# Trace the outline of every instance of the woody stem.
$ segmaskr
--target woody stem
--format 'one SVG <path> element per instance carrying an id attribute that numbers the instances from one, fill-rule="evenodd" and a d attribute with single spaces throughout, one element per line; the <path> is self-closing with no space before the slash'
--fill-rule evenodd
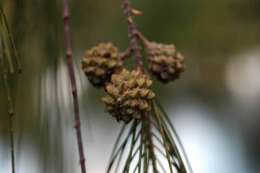
<path id="1" fill-rule="evenodd" d="M 74 71 L 72 52 L 71 37 L 69 21 L 70 17 L 69 12 L 69 7 L 68 0 L 64 0 L 63 6 L 64 10 L 64 17 L 63 15 L 64 23 L 64 35 L 66 50 L 66 56 L 68 71 L 69 76 L 71 85 L 71 90 L 73 98 L 74 117 L 75 123 L 75 127 L 77 139 L 79 157 L 80 159 L 81 173 L 86 173 L 85 159 L 84 152 L 83 142 L 82 138 L 81 127 L 80 114 L 78 97 L 76 81 L 75 74 L 75 69 Z"/>
<path id="2" fill-rule="evenodd" d="M 124 13 L 127 18 L 128 27 L 128 31 L 130 40 L 130 46 L 132 50 L 133 54 L 133 55 L 135 59 L 136 68 L 142 71 L 144 70 L 144 67 L 142 59 L 142 54 L 140 44 L 139 31 L 136 24 L 135 23 L 133 19 L 133 12 L 132 14 L 133 9 L 129 0 L 123 0 L 123 9 Z"/>

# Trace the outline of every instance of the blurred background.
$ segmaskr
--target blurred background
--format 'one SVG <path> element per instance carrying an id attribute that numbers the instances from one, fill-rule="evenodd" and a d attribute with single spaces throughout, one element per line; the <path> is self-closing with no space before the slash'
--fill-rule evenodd
<path id="1" fill-rule="evenodd" d="M 166 85 L 156 83 L 154 88 L 160 101 L 169 115 L 182 141 L 193 169 L 195 173 L 258 173 L 260 168 L 260 129 L 259 120 L 260 106 L 260 0 L 219 0 L 215 1 L 199 0 L 132 0 L 136 8 L 143 11 L 144 15 L 137 18 L 138 26 L 150 40 L 167 43 L 174 43 L 177 47 L 186 57 L 186 70 L 179 81 Z M 17 115 L 15 119 L 15 143 L 17 167 L 17 173 L 58 173 L 80 172 L 79 167 L 75 133 L 73 127 L 73 118 L 70 88 L 64 58 L 63 24 L 62 17 L 62 1 L 50 0 L 1 0 L 17 44 L 23 66 L 23 73 L 17 77 L 11 80 Z M 120 0 L 87 0 L 83 1 L 71 1 L 71 22 L 75 63 L 81 108 L 82 126 L 88 172 L 100 173 L 104 172 L 114 143 L 122 124 L 116 122 L 111 116 L 104 112 L 104 105 L 99 101 L 104 91 L 93 88 L 89 83 L 80 68 L 80 62 L 86 49 L 101 42 L 111 41 L 123 50 L 127 47 L 128 42 L 126 22 L 122 13 Z M 7 173 L 11 171 L 10 164 L 7 105 L 5 92 L 2 80 L 0 80 L 0 173 Z"/>

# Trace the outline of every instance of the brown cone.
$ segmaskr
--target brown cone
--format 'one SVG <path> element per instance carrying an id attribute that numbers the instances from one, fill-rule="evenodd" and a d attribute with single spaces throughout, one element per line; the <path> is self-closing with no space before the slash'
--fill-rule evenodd
<path id="1" fill-rule="evenodd" d="M 121 72 L 112 76 L 111 83 L 108 83 L 105 88 L 107 95 L 102 98 L 102 101 L 105 103 L 107 111 L 119 121 L 122 120 L 127 123 L 133 119 L 140 119 L 143 113 L 151 111 L 151 101 L 155 96 L 154 92 L 150 89 L 152 84 L 152 82 L 147 75 L 144 74 L 140 71 L 134 70 L 130 72 L 124 68 Z"/>
<path id="2" fill-rule="evenodd" d="M 86 51 L 85 55 L 82 61 L 82 68 L 91 83 L 96 87 L 101 87 L 105 85 L 105 83 L 109 82 L 112 75 L 114 73 L 118 70 L 122 68 L 123 63 L 119 56 L 119 53 L 117 48 L 111 43 L 102 43 Z"/>
<path id="3" fill-rule="evenodd" d="M 149 69 L 152 74 L 159 80 L 165 83 L 176 80 L 184 70 L 184 57 L 178 52 L 173 44 L 168 45 L 164 44 L 160 44 L 155 42 L 152 42 L 148 44 L 147 48 L 147 52 L 149 56 Z"/>

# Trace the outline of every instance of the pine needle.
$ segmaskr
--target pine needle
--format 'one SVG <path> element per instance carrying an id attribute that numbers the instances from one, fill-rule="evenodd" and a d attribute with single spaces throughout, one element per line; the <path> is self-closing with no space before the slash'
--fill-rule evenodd
<path id="1" fill-rule="evenodd" d="M 107 170 L 107 173 L 136 173 L 134 172 L 142 173 L 146 173 L 150 172 L 157 173 L 161 172 L 166 173 L 193 173 L 188 163 L 187 158 L 178 136 L 166 113 L 158 103 L 155 100 L 152 105 L 152 111 L 140 120 L 133 120 L 133 122 L 127 125 L 124 125 L 122 129 L 115 145 L 115 148 L 119 148 L 113 150 L 112 159 L 110 160 L 109 167 Z M 140 132 L 136 133 L 138 128 L 136 127 L 141 127 Z M 123 141 L 122 139 L 124 134 L 127 134 Z M 115 160 L 118 159 L 116 167 L 115 165 Z"/>

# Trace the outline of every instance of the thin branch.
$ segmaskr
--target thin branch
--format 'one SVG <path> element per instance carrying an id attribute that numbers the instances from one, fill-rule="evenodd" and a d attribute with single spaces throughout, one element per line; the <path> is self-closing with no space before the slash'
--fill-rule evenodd
<path id="1" fill-rule="evenodd" d="M 1 41 L 2 48 L 1 52 L 2 51 L 0 58 L 0 61 L 1 67 L 3 71 L 1 72 L 3 77 L 4 85 L 7 95 L 8 108 L 9 122 L 9 127 L 10 143 L 10 147 L 11 161 L 12 173 L 15 173 L 16 168 L 15 163 L 15 157 L 14 140 L 14 132 L 13 125 L 15 113 L 14 111 L 13 100 L 11 94 L 10 88 L 8 80 L 8 70 L 4 67 L 5 49 L 3 41 Z"/>
<path id="2" fill-rule="evenodd" d="M 15 111 L 14 113 L 13 103 L 10 91 L 10 88 L 7 77 L 7 74 L 4 74 L 4 77 L 5 87 L 7 91 L 7 96 L 9 107 L 8 113 L 9 115 L 9 126 L 10 142 L 11 157 L 12 173 L 15 173 L 16 172 L 15 169 L 16 168 L 15 163 L 15 157 L 14 140 L 14 126 L 13 128 L 14 121 Z"/>
<path id="3" fill-rule="evenodd" d="M 8 39 L 11 45 L 11 47 L 13 51 L 14 57 L 16 61 L 17 65 L 18 73 L 21 73 L 22 72 L 22 68 L 19 57 L 17 49 L 15 44 L 14 39 L 10 31 L 9 24 L 8 26 L 7 18 L 1 6 L 0 8 L 0 15 L 2 16 L 3 20 L 3 24 L 5 27 L 7 31 Z"/>
<path id="4" fill-rule="evenodd" d="M 77 139 L 78 148 L 79 156 L 80 160 L 81 170 L 82 173 L 86 173 L 85 159 L 84 152 L 83 142 L 82 138 L 81 127 L 79 104 L 78 98 L 77 87 L 75 76 L 75 72 L 73 64 L 72 50 L 71 39 L 70 26 L 69 21 L 70 17 L 69 12 L 69 5 L 68 0 L 64 0 L 63 2 L 64 14 L 63 18 L 64 20 L 64 35 L 66 50 L 66 56 L 68 71 L 70 79 L 71 85 L 71 90 L 73 98 L 74 111 L 75 127 Z"/>
<path id="5" fill-rule="evenodd" d="M 128 30 L 130 41 L 130 46 L 133 52 L 133 55 L 136 61 L 136 68 L 142 70 L 140 71 L 144 71 L 144 69 L 142 59 L 141 46 L 140 48 L 139 32 L 137 26 L 134 22 L 133 17 L 133 9 L 129 0 L 123 0 L 123 10 L 125 15 L 127 19 L 128 26 Z"/>
<path id="6" fill-rule="evenodd" d="M 119 56 L 120 59 L 123 60 L 128 59 L 126 58 L 130 57 L 131 53 L 132 53 L 132 49 L 130 45 L 125 51 L 120 53 Z"/>

